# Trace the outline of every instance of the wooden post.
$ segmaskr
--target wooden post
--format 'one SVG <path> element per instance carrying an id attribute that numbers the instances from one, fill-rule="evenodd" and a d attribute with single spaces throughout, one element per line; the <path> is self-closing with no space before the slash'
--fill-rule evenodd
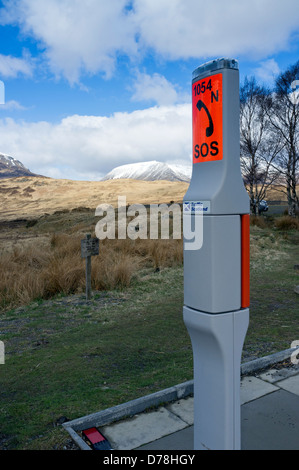
<path id="1" fill-rule="evenodd" d="M 91 294 L 91 255 L 90 255 L 86 257 L 86 300 L 90 300 Z M 86 238 L 88 241 L 91 237 L 91 235 L 87 233 Z"/>
<path id="2" fill-rule="evenodd" d="M 91 294 L 91 257 L 99 254 L 99 241 L 97 238 L 93 239 L 91 239 L 91 234 L 87 234 L 85 239 L 81 241 L 81 256 L 82 258 L 86 258 L 86 301 L 90 300 Z"/>

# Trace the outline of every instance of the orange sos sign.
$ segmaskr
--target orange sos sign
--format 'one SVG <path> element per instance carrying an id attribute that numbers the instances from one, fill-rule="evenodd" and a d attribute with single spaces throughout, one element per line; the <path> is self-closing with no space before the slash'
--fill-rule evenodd
<path id="1" fill-rule="evenodd" d="M 223 124 L 222 101 L 223 96 L 222 91 L 222 74 L 216 74 L 197 81 L 192 86 L 192 104 L 193 126 L 193 163 L 211 161 L 223 160 Z"/>

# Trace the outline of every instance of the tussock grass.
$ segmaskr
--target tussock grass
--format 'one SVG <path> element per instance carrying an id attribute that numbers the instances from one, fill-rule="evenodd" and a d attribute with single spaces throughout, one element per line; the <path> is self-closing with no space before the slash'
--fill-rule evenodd
<path id="1" fill-rule="evenodd" d="M 255 226 L 261 228 L 266 228 L 267 226 L 266 222 L 264 218 L 260 216 L 255 216 L 251 215 L 250 218 L 250 224 L 251 226 Z"/>
<path id="2" fill-rule="evenodd" d="M 90 227 L 90 214 L 75 213 L 72 225 L 61 219 L 60 224 L 65 226 L 58 231 L 55 222 L 58 216 L 51 218 L 54 233 L 45 233 L 44 228 L 45 223 L 43 219 L 29 229 L 33 237 L 17 244 L 10 244 L 8 248 L 0 254 L 0 309 L 9 309 L 39 299 L 48 299 L 59 294 L 67 295 L 84 292 L 85 288 L 85 261 L 81 257 L 81 239 L 85 238 L 86 229 Z M 138 279 L 141 272 L 147 269 L 149 273 L 176 266 L 183 266 L 183 241 L 174 239 L 164 240 L 160 239 L 152 240 L 148 237 L 147 239 L 120 239 L 100 241 L 100 255 L 92 258 L 92 289 L 97 291 L 119 289 L 124 289 L 132 285 L 133 280 Z M 251 245 L 252 269 L 259 268 L 263 265 L 270 266 L 273 259 L 279 260 L 283 258 L 284 252 L 280 237 L 275 236 L 275 232 L 283 232 L 284 236 L 288 236 L 299 229 L 299 219 L 286 216 L 272 218 L 251 216 L 251 226 L 252 236 Z M 255 231 L 259 231 L 264 236 L 254 235 Z"/>
<path id="3" fill-rule="evenodd" d="M 133 276 L 137 272 L 139 265 L 139 258 L 136 256 L 131 256 L 125 252 L 118 253 L 111 248 L 107 247 L 102 249 L 101 256 L 92 259 L 92 288 L 96 290 L 112 290 L 110 289 L 129 287 Z"/>
<path id="4" fill-rule="evenodd" d="M 48 238 L 47 243 L 37 237 L 33 243 L 15 247 L 11 250 L 0 254 L 0 308 L 5 309 L 12 308 L 39 299 L 48 299 L 59 294 L 68 295 L 83 292 L 85 288 L 85 260 L 81 258 L 81 239 L 85 238 L 79 233 L 60 233 L 52 233 Z M 133 240 L 129 239 L 121 240 L 115 240 L 104 240 L 100 242 L 100 255 L 92 258 L 92 289 L 97 291 L 128 288 L 141 269 L 155 270 L 183 264 L 183 247 L 182 240 L 159 240 L 141 239 Z"/>
<path id="5" fill-rule="evenodd" d="M 275 226 L 280 230 L 291 230 L 296 229 L 294 230 L 299 230 L 299 218 L 292 217 L 287 215 L 284 216 L 279 218 L 275 221 Z"/>

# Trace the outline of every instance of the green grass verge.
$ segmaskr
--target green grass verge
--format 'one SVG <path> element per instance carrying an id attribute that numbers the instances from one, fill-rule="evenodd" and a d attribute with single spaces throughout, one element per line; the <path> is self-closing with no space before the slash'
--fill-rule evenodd
<path id="1" fill-rule="evenodd" d="M 87 307 L 83 298 L 75 297 L 74 303 L 67 298 L 51 302 L 38 302 L 28 307 L 6 314 L 1 327 L 7 330 L 3 336 L 6 347 L 6 363 L 1 368 L 1 387 L 0 396 L 2 411 L 0 419 L 2 432 L 6 437 L 6 446 L 16 448 L 38 448 L 41 436 L 54 431 L 57 419 L 63 415 L 70 419 L 85 415 L 170 386 L 192 378 L 192 355 L 190 342 L 182 320 L 182 283 L 183 277 L 182 268 L 165 270 L 139 279 L 138 284 L 127 291 L 125 295 L 118 292 L 97 295 Z"/>

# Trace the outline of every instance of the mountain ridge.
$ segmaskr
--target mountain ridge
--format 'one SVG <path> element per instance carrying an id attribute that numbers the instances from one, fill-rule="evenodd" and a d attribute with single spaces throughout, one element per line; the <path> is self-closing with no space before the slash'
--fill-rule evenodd
<path id="1" fill-rule="evenodd" d="M 189 166 L 185 164 L 169 164 L 156 161 L 151 161 L 147 162 L 141 162 L 122 165 L 116 167 L 103 177 L 100 181 L 116 180 L 121 179 L 129 179 L 147 181 L 161 181 L 163 180 L 173 182 L 190 182 L 191 176 L 191 165 Z M 44 175 L 38 175 L 32 172 L 20 161 L 9 155 L 0 152 L 0 179 L 28 176 L 35 177 Z"/>
<path id="2" fill-rule="evenodd" d="M 102 180 L 103 181 L 119 179 L 131 179 L 147 181 L 157 181 L 162 180 L 182 182 L 190 182 L 191 176 L 191 164 L 190 168 L 186 165 L 168 164 L 156 161 L 151 161 L 149 162 L 142 162 L 118 166 L 109 172 Z"/>
<path id="3" fill-rule="evenodd" d="M 23 165 L 23 163 L 8 155 L 0 153 L 0 179 L 8 178 L 12 178 L 25 176 L 29 176 L 33 177 L 36 176 L 40 176 L 33 173 L 27 168 Z"/>

